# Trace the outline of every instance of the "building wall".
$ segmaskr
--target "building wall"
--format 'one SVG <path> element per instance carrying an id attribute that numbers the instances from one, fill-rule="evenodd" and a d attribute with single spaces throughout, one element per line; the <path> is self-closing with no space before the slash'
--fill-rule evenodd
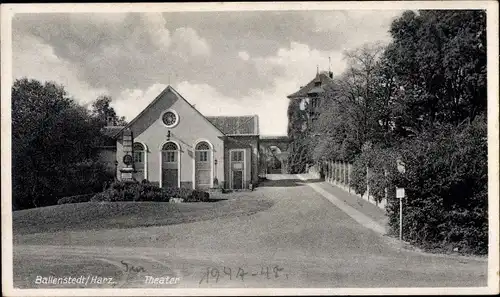
<path id="1" fill-rule="evenodd" d="M 197 142 L 203 140 L 209 142 L 213 147 L 211 160 L 212 164 L 212 183 L 213 177 L 217 176 L 219 180 L 219 184 L 225 181 L 220 177 L 224 177 L 224 146 L 221 132 L 211 124 L 201 115 L 187 102 L 179 98 L 173 92 L 165 92 L 160 99 L 139 118 L 131 126 L 134 142 L 142 142 L 146 147 L 146 163 L 145 168 L 147 179 L 152 182 L 160 182 L 161 167 L 161 149 L 163 144 L 167 142 L 167 134 L 170 129 L 171 133 L 171 141 L 177 143 L 180 148 L 180 171 L 179 171 L 181 186 L 185 187 L 192 188 L 194 177 L 194 149 Z M 174 128 L 167 128 L 162 121 L 161 117 L 164 111 L 170 109 L 175 110 L 179 117 L 179 123 Z M 119 162 L 119 168 L 123 168 L 123 146 L 121 140 L 117 140 L 117 158 Z M 218 165 L 214 166 L 214 160 L 217 160 Z"/>
<path id="2" fill-rule="evenodd" d="M 247 189 L 250 183 L 256 184 L 258 183 L 259 163 L 259 136 L 232 136 L 227 138 L 225 142 L 225 153 L 224 157 L 225 161 L 225 180 L 228 181 L 225 186 L 228 187 L 229 185 L 230 173 L 230 149 L 245 149 L 245 170 L 246 180 L 244 180 L 244 185 Z"/>

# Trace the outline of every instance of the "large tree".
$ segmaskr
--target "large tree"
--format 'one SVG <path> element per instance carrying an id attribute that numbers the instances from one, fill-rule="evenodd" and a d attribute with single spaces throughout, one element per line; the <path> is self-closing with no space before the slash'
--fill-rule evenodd
<path id="1" fill-rule="evenodd" d="M 70 98 L 62 86 L 50 82 L 42 83 L 36 80 L 29 80 L 25 78 L 15 81 L 12 87 L 12 158 L 13 208 L 22 208 L 42 206 L 56 203 L 58 198 L 73 189 L 72 183 L 83 182 L 74 167 L 81 168 L 85 164 L 97 159 L 95 149 L 93 145 L 100 128 L 98 122 L 88 114 L 87 110 Z M 72 176 L 72 180 L 67 179 Z"/>
<path id="2" fill-rule="evenodd" d="M 435 124 L 451 123 L 457 125 L 465 119 L 473 120 L 476 116 L 486 110 L 486 13 L 480 10 L 458 11 L 434 10 L 433 11 L 405 12 L 403 16 L 393 22 L 390 30 L 393 40 L 385 52 L 385 57 L 387 64 L 394 69 L 396 82 L 400 91 L 395 106 L 395 114 L 402 125 L 413 131 L 419 131 Z"/>
<path id="3" fill-rule="evenodd" d="M 359 48 L 345 52 L 345 56 L 348 66 L 344 73 L 335 79 L 333 84 L 325 88 L 325 94 L 322 102 L 321 113 L 313 128 L 314 134 L 318 136 L 312 148 L 314 160 L 318 160 L 322 158 L 351 161 L 359 154 L 364 143 L 378 141 L 384 131 L 384 122 L 380 120 L 386 115 L 387 105 L 383 100 L 390 95 L 381 93 L 382 86 L 388 86 L 388 79 L 381 75 L 380 57 L 384 48 L 378 44 L 367 44 Z"/>
<path id="4" fill-rule="evenodd" d="M 125 117 L 119 117 L 114 109 L 111 105 L 112 99 L 110 96 L 104 95 L 100 95 L 92 104 L 92 115 L 98 120 L 100 125 L 104 127 L 109 124 L 121 126 L 119 125 L 126 125 Z"/>

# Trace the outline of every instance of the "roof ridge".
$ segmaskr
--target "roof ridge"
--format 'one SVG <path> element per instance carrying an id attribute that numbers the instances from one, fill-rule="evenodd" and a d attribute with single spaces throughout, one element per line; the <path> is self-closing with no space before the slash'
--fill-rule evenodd
<path id="1" fill-rule="evenodd" d="M 208 115 L 206 116 L 207 118 L 212 117 L 212 118 L 215 117 L 220 117 L 218 118 L 223 117 L 233 118 L 244 117 L 254 117 L 258 115 L 255 114 L 251 114 L 253 115 L 236 115 L 232 116 L 224 115 L 216 115 L 208 116 Z"/>

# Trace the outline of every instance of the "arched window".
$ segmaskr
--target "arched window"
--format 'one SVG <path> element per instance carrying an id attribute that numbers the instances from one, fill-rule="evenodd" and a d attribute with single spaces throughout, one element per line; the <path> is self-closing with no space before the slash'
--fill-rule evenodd
<path id="1" fill-rule="evenodd" d="M 178 149 L 178 145 L 173 142 L 168 142 L 164 144 L 162 148 L 163 154 L 163 158 L 164 162 L 172 163 L 178 161 L 176 160 L 176 156 Z"/>
<path id="2" fill-rule="evenodd" d="M 199 162 L 208 162 L 209 157 L 208 153 L 209 154 L 210 147 L 208 143 L 203 141 L 197 144 L 195 150 L 196 148 L 196 160 Z"/>
<path id="3" fill-rule="evenodd" d="M 144 161 L 144 153 L 145 149 L 143 144 L 137 142 L 133 144 L 133 149 L 134 163 L 143 163 Z"/>

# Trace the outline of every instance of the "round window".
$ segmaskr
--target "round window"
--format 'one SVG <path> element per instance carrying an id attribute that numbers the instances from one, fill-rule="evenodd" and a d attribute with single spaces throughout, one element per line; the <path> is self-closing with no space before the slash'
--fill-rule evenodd
<path id="1" fill-rule="evenodd" d="M 178 118 L 177 114 L 173 111 L 168 111 L 163 114 L 162 119 L 164 124 L 169 127 L 175 126 L 178 122 L 179 119 Z"/>

